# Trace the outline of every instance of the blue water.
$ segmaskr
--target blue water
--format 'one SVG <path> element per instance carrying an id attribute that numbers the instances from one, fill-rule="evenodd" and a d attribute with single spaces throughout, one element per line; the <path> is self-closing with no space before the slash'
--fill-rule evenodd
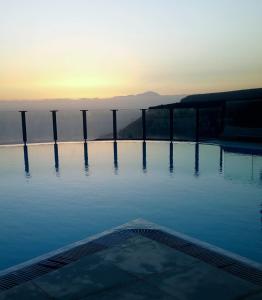
<path id="1" fill-rule="evenodd" d="M 85 165 L 84 148 L 83 143 L 73 143 L 59 144 L 55 162 L 54 145 L 28 145 L 28 166 L 24 160 L 24 150 L 22 146 L 0 146 L 0 222 L 1 226 L 0 243 L 0 270 L 94 234 L 137 218 L 144 218 L 234 252 L 262 263 L 262 226 L 261 219 L 262 189 L 262 156 L 250 154 L 242 154 L 225 151 L 218 146 L 200 144 L 198 149 L 193 143 L 174 143 L 173 148 L 173 162 L 169 142 L 148 142 L 144 148 L 141 142 L 119 142 L 115 148 L 115 158 L 113 142 L 89 142 L 88 147 L 88 165 Z"/>

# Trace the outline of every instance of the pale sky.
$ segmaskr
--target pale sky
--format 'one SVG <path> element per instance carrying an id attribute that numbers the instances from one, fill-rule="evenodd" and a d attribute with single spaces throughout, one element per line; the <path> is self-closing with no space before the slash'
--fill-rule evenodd
<path id="1" fill-rule="evenodd" d="M 86 97 L 107 97 L 118 95 L 134 94 L 150 90 L 165 94 L 184 94 L 258 87 L 262 87 L 262 0 L 0 0 L 0 99 L 24 99 Z"/>

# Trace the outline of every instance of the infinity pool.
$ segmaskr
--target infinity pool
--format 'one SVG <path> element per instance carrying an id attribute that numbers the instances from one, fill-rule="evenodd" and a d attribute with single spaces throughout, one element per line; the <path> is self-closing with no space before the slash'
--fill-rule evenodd
<path id="1" fill-rule="evenodd" d="M 149 142 L 145 143 L 139 142 L 89 142 L 88 145 L 76 143 L 29 145 L 27 149 L 22 146 L 0 146 L 0 153 L 0 270 L 94 234 L 137 218 L 143 218 L 189 235 L 262 263 L 262 230 L 261 215 L 262 193 L 262 158 L 256 151 L 225 148 L 215 145 L 187 143 Z"/>

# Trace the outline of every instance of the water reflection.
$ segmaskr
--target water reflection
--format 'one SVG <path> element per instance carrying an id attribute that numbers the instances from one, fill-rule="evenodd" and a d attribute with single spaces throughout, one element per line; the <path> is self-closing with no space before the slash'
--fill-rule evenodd
<path id="1" fill-rule="evenodd" d="M 142 160 L 143 172 L 147 172 L 147 154 L 146 143 L 147 142 L 143 141 L 142 148 Z"/>
<path id="2" fill-rule="evenodd" d="M 147 145 L 159 158 L 158 163 L 166 160 L 162 160 L 163 156 L 169 155 L 169 171 L 171 175 L 174 171 L 174 163 L 176 166 L 176 175 L 179 176 L 180 172 L 185 172 L 192 174 L 192 170 L 195 177 L 199 177 L 200 173 L 200 150 L 203 157 L 201 160 L 201 177 L 205 177 L 204 175 L 216 173 L 222 175 L 225 180 L 239 182 L 244 184 L 251 183 L 262 185 L 262 155 L 254 155 L 252 150 L 243 149 L 240 153 L 235 153 L 234 150 L 220 146 L 212 146 L 202 145 L 198 143 L 185 145 L 181 144 L 177 144 L 176 149 L 176 161 L 174 161 L 174 143 L 170 142 L 169 145 L 169 153 L 167 153 L 167 144 L 161 148 L 154 148 L 153 144 L 144 142 L 142 142 L 142 169 L 145 174 L 147 171 Z M 28 145 L 23 145 L 24 166 L 24 170 L 26 178 L 31 178 L 30 169 L 28 150 Z M 54 155 L 55 171 L 57 176 L 60 176 L 59 149 L 60 144 L 54 143 Z M 113 141 L 113 162 L 115 174 L 118 174 L 119 169 L 118 156 L 118 143 Z M 88 176 L 89 160 L 89 151 L 87 142 L 83 142 L 84 152 L 84 166 L 86 174 Z M 194 156 L 188 156 L 183 152 L 188 148 L 191 152 L 193 146 L 194 152 Z M 262 223 L 262 208 L 258 208 L 261 221 Z M 154 168 L 155 160 L 152 163 L 152 168 Z M 130 153 L 127 153 L 127 160 L 130 155 Z M 33 156 L 33 150 L 30 156 Z M 140 143 L 137 147 L 141 147 Z M 93 147 L 101 147 L 96 145 Z M 219 162 L 219 167 L 216 166 Z"/>
<path id="3" fill-rule="evenodd" d="M 202 165 L 202 170 L 201 174 L 206 174 L 206 171 L 216 172 L 222 175 L 225 179 L 243 182 L 243 183 L 252 182 L 259 184 L 262 184 L 262 165 L 261 161 L 262 155 L 254 154 L 252 150 L 245 149 L 237 152 L 227 147 L 219 146 L 212 146 L 202 145 L 198 143 L 185 145 L 177 144 L 177 148 L 176 162 L 174 158 L 174 143 L 170 142 L 169 144 L 168 162 L 169 172 L 174 173 L 174 165 L 176 164 L 179 173 L 180 165 L 184 168 L 187 166 L 193 169 L 194 176 L 198 177 L 200 174 L 200 152 L 202 152 L 203 158 L 201 161 Z M 24 167 L 25 177 L 31 178 L 30 167 L 33 168 L 29 161 L 28 145 L 23 145 Z M 153 144 L 146 142 L 142 142 L 142 169 L 145 174 L 147 171 L 147 147 L 154 149 Z M 59 147 L 62 146 L 54 142 L 54 166 L 56 174 L 59 175 L 60 170 L 59 151 Z M 84 166 L 87 176 L 89 169 L 89 146 L 87 142 L 83 143 Z M 118 142 L 113 142 L 113 164 L 116 174 L 119 169 L 118 154 Z M 185 155 L 182 149 L 192 149 L 194 146 L 194 156 L 188 157 L 182 165 L 181 164 Z M 160 162 L 163 155 L 167 155 L 165 151 L 159 150 L 159 152 L 155 153 L 159 158 Z M 212 169 L 212 162 L 216 162 L 217 161 L 219 165 L 216 169 Z M 100 147 L 96 145 L 95 147 Z"/>
<path id="4" fill-rule="evenodd" d="M 220 145 L 220 151 L 219 166 L 219 172 L 222 173 L 223 171 L 223 149 Z"/>
<path id="5" fill-rule="evenodd" d="M 59 176 L 60 175 L 59 170 L 59 153 L 58 144 L 56 143 L 54 143 L 54 152 L 55 168 L 56 174 Z"/>
<path id="6" fill-rule="evenodd" d="M 242 149 L 223 147 L 223 174 L 225 179 L 232 180 L 244 183 L 251 183 L 262 184 L 261 171 L 262 173 L 262 154 L 258 155 L 258 149 L 248 149 L 246 148 Z"/>
<path id="7" fill-rule="evenodd" d="M 196 223 L 200 233 L 204 227 L 208 229 L 206 236 L 214 237 L 213 231 L 220 234 L 219 239 L 224 242 L 224 234 L 228 233 L 228 243 L 234 238 L 235 232 L 239 235 L 239 240 L 234 240 L 234 244 L 241 243 L 242 232 L 247 240 L 252 235 L 246 244 L 251 244 L 253 239 L 256 249 L 261 249 L 262 212 L 261 201 L 262 179 L 262 156 L 230 152 L 219 146 L 193 143 L 147 142 L 118 142 L 61 143 L 55 144 L 1 147 L 0 151 L 1 167 L 0 194 L 3 199 L 11 199 L 12 201 L 2 201 L 2 211 L 6 211 L 6 204 L 17 201 L 17 209 L 10 209 L 10 215 L 6 214 L 6 224 L 10 223 L 9 215 L 17 216 L 13 211 L 21 213 L 21 204 L 24 208 L 22 212 L 27 216 L 27 211 L 32 211 L 32 221 L 40 218 L 41 224 L 54 224 L 43 218 L 52 216 L 56 222 L 57 214 L 65 216 L 69 221 L 65 230 L 69 232 L 79 220 L 79 227 L 75 230 L 88 229 L 90 224 L 96 224 L 105 220 L 105 216 L 113 222 L 116 217 L 131 219 L 142 216 L 164 224 L 175 228 L 182 221 L 181 230 L 186 227 L 193 230 Z M 82 167 L 92 164 L 92 171 L 87 181 Z M 58 200 L 63 200 L 63 208 L 61 212 L 61 201 L 53 201 L 52 196 Z M 38 195 L 41 195 L 40 201 L 32 202 Z M 250 230 L 242 230 L 246 225 L 248 221 Z M 119 175 L 114 175 L 114 167 L 118 169 Z M 30 173 L 35 177 L 26 179 L 24 171 L 28 177 Z M 32 230 L 31 220 L 28 229 L 29 235 Z M 231 219 L 238 220 L 230 227 Z M 193 225 L 188 220 L 192 218 L 196 221 Z M 56 178 L 54 168 L 61 176 Z M 87 221 L 87 226 L 83 226 L 83 220 Z M 223 166 L 223 174 L 218 172 Z M 196 172 L 200 177 L 193 177 Z M 20 217 L 23 227 L 25 222 Z M 47 230 L 43 225 L 43 233 Z M 10 188 L 10 181 L 14 187 Z M 40 212 L 36 214 L 36 207 Z M 247 249 L 245 244 L 242 249 Z M 205 239 L 204 233 L 201 238 Z M 125 214 L 131 212 L 129 216 Z"/>
<path id="8" fill-rule="evenodd" d="M 88 146 L 86 140 L 84 143 L 84 166 L 86 175 L 88 175 Z"/>
<path id="9" fill-rule="evenodd" d="M 197 178 L 199 175 L 199 143 L 196 143 L 195 146 L 195 170 L 194 174 Z"/>
<path id="10" fill-rule="evenodd" d="M 116 174 L 117 174 L 118 168 L 118 146 L 116 141 L 115 140 L 113 144 L 114 158 L 114 169 Z"/>
<path id="11" fill-rule="evenodd" d="M 173 144 L 174 143 L 170 142 L 169 149 L 169 169 L 170 173 L 173 173 Z"/>
<path id="12" fill-rule="evenodd" d="M 24 164 L 25 176 L 28 178 L 30 178 L 29 160 L 28 153 L 28 148 L 26 144 L 23 146 L 24 158 Z"/>

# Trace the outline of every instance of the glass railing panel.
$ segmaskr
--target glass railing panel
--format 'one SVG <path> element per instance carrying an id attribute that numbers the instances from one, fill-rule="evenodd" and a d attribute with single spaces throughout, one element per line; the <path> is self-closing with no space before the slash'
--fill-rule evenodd
<path id="1" fill-rule="evenodd" d="M 174 140 L 186 140 L 193 141 L 195 140 L 196 126 L 196 116 L 195 109 L 175 109 L 173 113 L 174 131 Z"/>
<path id="2" fill-rule="evenodd" d="M 22 143 L 23 141 L 22 137 L 21 118 L 20 113 L 17 111 L 0 111 L 0 144 L 13 144 Z"/>
<path id="3" fill-rule="evenodd" d="M 141 110 L 130 109 L 126 110 L 119 110 L 117 113 L 118 134 L 118 139 L 129 139 L 131 140 L 138 139 L 138 140 L 142 138 L 142 127 Z"/>
<path id="4" fill-rule="evenodd" d="M 218 137 L 221 133 L 222 129 L 221 118 L 221 109 L 217 108 L 218 107 L 215 107 L 211 108 L 201 108 L 200 111 L 200 120 L 199 129 L 200 139 L 214 139 Z"/>
<path id="5" fill-rule="evenodd" d="M 34 143 L 49 142 L 53 141 L 53 140 L 52 117 L 51 112 L 42 110 L 35 110 L 31 111 L 28 111 L 26 114 L 27 134 L 28 138 L 28 143 Z"/>
<path id="6" fill-rule="evenodd" d="M 78 110 L 59 110 L 57 113 L 57 125 L 58 137 L 58 141 L 79 141 L 83 140 L 83 129 L 82 112 Z"/>
<path id="7" fill-rule="evenodd" d="M 150 109 L 146 111 L 146 134 L 148 139 L 163 140 L 169 139 L 170 135 L 169 130 L 169 110 L 167 109 Z"/>
<path id="8" fill-rule="evenodd" d="M 257 100 L 243 101 L 230 101 L 226 103 L 225 110 L 224 131 L 223 133 L 225 137 L 230 138 L 261 140 L 262 134 L 261 109 L 261 100 Z"/>
<path id="9" fill-rule="evenodd" d="M 87 113 L 87 132 L 88 138 L 89 140 L 93 140 L 100 139 L 109 140 L 113 138 L 113 115 L 112 111 L 108 110 L 89 110 Z"/>

